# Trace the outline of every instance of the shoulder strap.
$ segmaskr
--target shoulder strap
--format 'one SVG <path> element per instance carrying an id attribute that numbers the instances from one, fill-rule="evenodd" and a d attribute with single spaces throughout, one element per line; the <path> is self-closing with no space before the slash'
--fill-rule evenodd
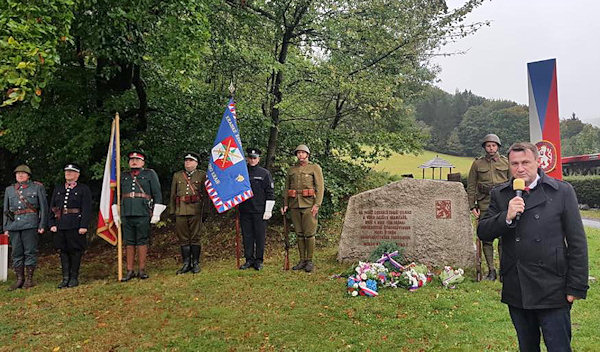
<path id="1" fill-rule="evenodd" d="M 197 192 L 196 188 L 194 186 L 190 181 L 190 179 L 187 175 L 186 171 L 184 170 L 183 169 L 182 173 L 185 180 L 188 185 L 191 189 L 192 190 L 192 194 L 195 195 Z"/>

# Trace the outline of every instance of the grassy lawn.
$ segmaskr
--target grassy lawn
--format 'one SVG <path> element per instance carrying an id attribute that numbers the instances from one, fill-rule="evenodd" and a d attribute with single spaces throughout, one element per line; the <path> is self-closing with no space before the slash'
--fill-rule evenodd
<path id="1" fill-rule="evenodd" d="M 380 162 L 376 165 L 373 165 L 373 168 L 378 171 L 383 171 L 394 175 L 413 174 L 415 178 L 423 178 L 422 169 L 418 168 L 421 165 L 437 156 L 449 162 L 456 167 L 452 169 L 452 172 L 459 172 L 463 175 L 467 176 L 474 158 L 468 157 L 458 157 L 424 150 L 423 154 L 417 155 L 408 154 L 406 155 L 394 154 L 389 158 Z M 432 179 L 432 169 L 425 169 L 425 178 Z M 442 179 L 447 179 L 448 167 L 442 170 Z M 440 169 L 435 169 L 435 179 L 440 179 Z"/>
<path id="2" fill-rule="evenodd" d="M 588 210 L 582 210 L 580 211 L 583 218 L 594 219 L 600 219 L 600 210 L 598 209 L 592 209 Z"/>
<path id="3" fill-rule="evenodd" d="M 414 292 L 398 289 L 383 289 L 377 298 L 349 297 L 345 291 L 345 280 L 331 276 L 346 270 L 347 266 L 335 262 L 336 245 L 320 239 L 321 246 L 317 252 L 317 270 L 311 274 L 281 271 L 282 256 L 280 247 L 268 247 L 265 269 L 261 272 L 236 270 L 234 258 L 204 260 L 201 274 L 174 276 L 178 265 L 175 246 L 154 246 L 149 268 L 150 280 L 115 283 L 113 251 L 93 252 L 106 246 L 95 246 L 84 260 L 81 287 L 62 290 L 54 288 L 59 280 L 58 260 L 54 254 L 42 257 L 36 288 L 9 293 L 5 290 L 15 277 L 10 274 L 8 283 L 0 284 L 0 350 L 69 351 L 163 351 L 389 351 L 516 351 L 517 344 L 506 306 L 498 302 L 501 284 L 497 282 L 475 282 L 470 278 L 454 290 L 444 289 L 436 282 Z M 577 302 L 572 309 L 573 333 L 573 347 L 575 351 L 600 351 L 600 297 L 597 283 L 592 283 L 587 300 Z M 600 230 L 586 229 L 589 239 L 591 276 L 600 277 Z M 292 263 L 298 256 L 292 251 Z"/>

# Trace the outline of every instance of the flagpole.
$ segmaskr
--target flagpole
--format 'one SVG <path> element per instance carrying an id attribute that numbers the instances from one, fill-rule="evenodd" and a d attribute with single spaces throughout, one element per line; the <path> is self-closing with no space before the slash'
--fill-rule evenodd
<path id="1" fill-rule="evenodd" d="M 117 202 L 117 208 L 118 214 L 120 221 L 117 227 L 118 233 L 117 242 L 118 252 L 117 250 L 118 262 L 117 264 L 118 268 L 118 281 L 122 281 L 122 261 L 123 257 L 122 244 L 122 234 L 121 223 L 122 219 L 121 214 L 121 204 L 120 167 L 120 137 L 119 116 L 118 111 L 115 116 L 116 140 L 116 180 Z"/>

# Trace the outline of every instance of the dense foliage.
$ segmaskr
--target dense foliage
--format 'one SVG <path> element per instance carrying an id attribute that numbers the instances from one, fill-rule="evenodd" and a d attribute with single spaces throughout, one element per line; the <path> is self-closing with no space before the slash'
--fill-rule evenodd
<path id="1" fill-rule="evenodd" d="M 579 204 L 586 204 L 591 207 L 600 207 L 600 176 L 567 176 L 563 179 L 568 182 L 572 185 L 576 192 Z"/>
<path id="2" fill-rule="evenodd" d="M 322 164 L 326 175 L 328 212 L 337 211 L 345 198 L 363 187 L 368 164 L 394 152 L 419 151 L 427 137 L 427 130 L 414 121 L 412 103 L 436 77 L 428 58 L 448 42 L 472 33 L 483 24 L 465 24 L 464 17 L 483 0 L 467 0 L 450 10 L 443 1 L 409 0 L 344 1 L 314 0 L 263 1 L 207 0 L 143 0 L 126 2 L 115 0 L 39 0 L 23 3 L 11 0 L 0 6 L 0 91 L 4 99 L 0 112 L 0 179 L 4 185 L 13 178 L 9 170 L 22 161 L 31 164 L 35 178 L 50 183 L 59 180 L 62 163 L 77 161 L 84 167 L 83 179 L 97 182 L 101 176 L 111 120 L 117 111 L 121 117 L 122 151 L 140 147 L 149 154 L 148 166 L 156 169 L 166 185 L 172 172 L 181 166 L 180 156 L 186 149 L 200 152 L 206 159 L 233 82 L 243 142 L 264 150 L 264 160 L 281 184 L 284 171 L 293 160 L 291 152 L 299 142 L 310 145 L 312 159 Z"/>

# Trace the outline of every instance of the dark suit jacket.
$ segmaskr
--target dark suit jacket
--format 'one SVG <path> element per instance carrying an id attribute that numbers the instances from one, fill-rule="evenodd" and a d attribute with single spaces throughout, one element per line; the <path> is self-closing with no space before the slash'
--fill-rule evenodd
<path id="1" fill-rule="evenodd" d="M 516 195 L 512 188 L 512 180 L 493 189 L 489 209 L 480 221 L 478 227 L 478 235 L 481 240 L 490 241 L 497 237 L 503 237 L 501 265 L 501 276 L 503 277 L 502 302 L 518 308 L 531 309 L 557 308 L 569 305 L 566 295 L 585 298 L 588 287 L 588 257 L 586 236 L 583 227 L 574 190 L 570 184 L 551 178 L 538 169 L 541 179 L 536 187 L 528 194 L 524 194 L 525 209 L 519 221 L 514 221 L 508 226 L 506 220 L 508 203 Z"/>
<path id="2" fill-rule="evenodd" d="M 76 186 L 68 192 L 64 184 L 60 184 L 55 186 L 50 202 L 49 227 L 57 226 L 59 230 L 64 230 L 84 228 L 88 228 L 90 224 L 92 203 L 91 192 L 88 186 L 78 182 Z M 59 221 L 52 209 L 60 210 L 64 208 L 75 209 L 79 209 L 80 213 L 61 214 Z"/>

